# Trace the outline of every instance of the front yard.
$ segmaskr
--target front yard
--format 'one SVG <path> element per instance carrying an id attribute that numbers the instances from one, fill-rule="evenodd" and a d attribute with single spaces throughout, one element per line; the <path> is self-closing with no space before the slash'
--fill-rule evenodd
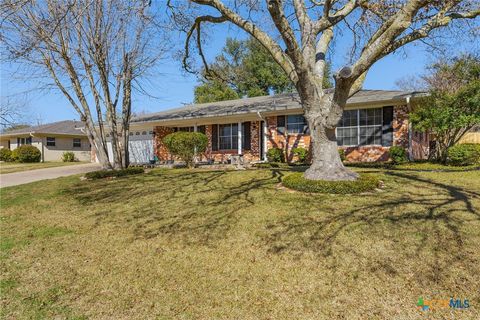
<path id="1" fill-rule="evenodd" d="M 55 167 L 66 166 L 78 164 L 84 164 L 88 162 L 57 162 L 51 161 L 53 162 L 46 162 L 28 163 L 6 162 L 0 162 L 0 174 L 14 173 L 15 172 L 26 171 L 45 168 L 50 168 Z"/>
<path id="2" fill-rule="evenodd" d="M 246 171 L 154 170 L 146 174 L 110 180 L 80 181 L 78 176 L 39 182 L 1 190 L 1 316 L 8 319 L 52 318 L 85 319 L 424 319 L 477 319 L 480 311 L 480 171 L 432 172 L 365 168 L 356 170 L 364 172 L 378 172 L 386 187 L 374 193 L 344 196 L 302 194 L 281 188 L 278 183 L 288 170 L 274 168 Z M 443 309 L 422 311 L 415 305 L 420 297 L 427 299 L 468 299 L 471 307 L 464 310 Z"/>

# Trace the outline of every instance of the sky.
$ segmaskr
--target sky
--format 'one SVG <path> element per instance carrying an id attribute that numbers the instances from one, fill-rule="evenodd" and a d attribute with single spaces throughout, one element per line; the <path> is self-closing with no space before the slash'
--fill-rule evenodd
<path id="1" fill-rule="evenodd" d="M 150 76 L 144 83 L 144 87 L 151 97 L 135 92 L 133 98 L 132 108 L 134 112 L 155 112 L 181 106 L 193 102 L 193 91 L 197 81 L 196 77 L 183 71 L 179 60 L 171 55 L 161 60 L 155 70 L 155 75 Z M 28 106 L 23 120 L 32 124 L 43 123 L 65 120 L 78 119 L 78 115 L 73 109 L 64 96 L 57 92 L 36 90 L 38 84 L 37 80 L 23 77 L 19 79 L 12 73 L 17 67 L 3 63 L 1 67 L 1 82 L 0 89 L 2 98 L 9 96 L 21 96 Z M 411 45 L 406 49 L 406 53 L 390 55 L 377 62 L 368 73 L 363 89 L 382 89 L 386 90 L 397 89 L 395 82 L 405 77 L 423 73 L 427 65 L 432 63 L 435 58 L 426 46 L 415 46 Z M 225 42 L 226 37 L 243 38 L 247 37 L 244 32 L 233 27 L 216 27 L 215 31 L 209 38 L 206 48 L 206 54 L 210 59 L 220 52 Z M 345 55 L 346 41 L 338 38 L 333 55 L 340 57 Z M 479 46 L 471 43 L 463 43 L 455 46 L 456 52 L 471 51 Z M 332 70 L 337 70 L 343 66 L 338 63 L 343 59 L 338 59 L 334 56 Z M 23 92 L 28 92 L 27 96 L 18 94 Z"/>

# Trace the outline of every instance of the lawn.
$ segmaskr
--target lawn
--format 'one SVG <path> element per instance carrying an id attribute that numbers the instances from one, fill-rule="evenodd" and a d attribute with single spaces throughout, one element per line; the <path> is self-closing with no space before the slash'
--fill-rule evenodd
<path id="1" fill-rule="evenodd" d="M 281 188 L 278 183 L 288 170 L 275 168 L 246 171 L 155 170 L 140 175 L 108 180 L 82 181 L 76 176 L 2 189 L 1 232 L 1 306 L 3 318 L 14 319 L 259 319 L 478 319 L 480 307 L 480 171 L 452 172 L 435 172 L 358 168 L 362 172 L 377 172 L 385 184 L 385 189 L 367 194 L 344 196 L 303 194 Z M 469 300 L 471 307 L 464 310 L 439 309 L 435 311 L 421 311 L 416 307 L 417 299 L 449 299 L 453 297 Z"/>
<path id="2" fill-rule="evenodd" d="M 73 165 L 78 164 L 84 164 L 87 162 L 48 162 L 28 163 L 5 162 L 0 162 L 0 174 L 4 174 L 16 172 L 47 168 L 65 166 Z"/>

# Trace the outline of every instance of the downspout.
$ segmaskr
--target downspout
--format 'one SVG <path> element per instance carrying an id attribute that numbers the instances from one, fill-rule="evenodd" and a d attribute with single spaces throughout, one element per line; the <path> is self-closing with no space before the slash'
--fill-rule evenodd
<path id="1" fill-rule="evenodd" d="M 257 115 L 263 122 L 262 129 L 261 127 L 262 141 L 262 150 L 261 161 L 263 162 L 267 161 L 267 156 L 266 158 L 267 150 L 267 122 L 265 118 L 261 115 L 260 111 L 257 111 Z"/>
<path id="2" fill-rule="evenodd" d="M 409 116 L 408 123 L 408 156 L 410 161 L 413 161 L 414 159 L 413 155 L 412 142 L 413 127 L 410 119 L 411 105 L 411 95 L 410 95 L 406 97 L 407 108 Z"/>

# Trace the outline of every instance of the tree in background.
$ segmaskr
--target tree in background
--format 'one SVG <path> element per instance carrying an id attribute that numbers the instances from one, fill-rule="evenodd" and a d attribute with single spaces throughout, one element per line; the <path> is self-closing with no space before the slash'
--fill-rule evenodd
<path id="1" fill-rule="evenodd" d="M 251 37 L 246 40 L 240 40 L 227 38 L 226 42 L 221 54 L 216 57 L 214 63 L 207 68 L 203 68 L 200 74 L 200 79 L 203 83 L 195 87 L 195 103 L 201 103 L 237 99 L 243 97 L 251 97 L 290 92 L 294 90 L 293 84 L 283 70 L 275 61 L 266 49 L 254 38 Z M 324 87 L 331 87 L 329 76 L 329 72 L 327 72 L 324 81 Z"/>
<path id="2" fill-rule="evenodd" d="M 127 167 L 129 163 L 128 154 L 129 124 L 131 116 L 132 92 L 139 78 L 145 75 L 162 54 L 162 32 L 159 31 L 155 13 L 148 0 L 73 0 L 59 1 L 5 0 L 0 3 L 2 27 L 0 39 L 7 53 L 1 57 L 25 67 L 32 76 L 37 72 L 43 80 L 47 79 L 49 85 L 59 90 L 66 98 L 85 124 L 86 132 L 91 145 L 95 148 L 97 157 L 104 168 L 120 168 Z M 110 137 L 113 154 L 112 165 L 108 158 L 106 137 Z"/>
<path id="3" fill-rule="evenodd" d="M 480 15 L 479 1 L 461 0 L 444 1 L 432 0 L 328 0 L 322 1 L 300 0 L 285 1 L 281 0 L 192 0 L 188 2 L 176 0 L 167 0 L 177 21 L 189 23 L 186 42 L 186 58 L 190 55 L 191 47 L 196 49 L 204 64 L 208 63 L 202 51 L 202 28 L 208 24 L 218 24 L 228 22 L 247 32 L 259 42 L 279 65 L 293 84 L 299 95 L 306 120 L 310 129 L 312 164 L 305 174 L 305 178 L 316 180 L 354 180 L 359 176 L 344 166 L 339 156 L 335 130 L 349 97 L 361 89 L 368 72 L 377 61 L 413 42 L 420 40 L 424 42 L 430 38 L 446 35 L 446 32 L 456 26 L 462 26 L 462 34 L 466 35 L 470 26 L 466 23 L 460 24 L 452 22 L 469 19 L 475 31 L 476 16 Z M 323 82 L 327 67 L 326 56 L 328 51 L 332 46 L 334 37 L 342 38 L 345 43 L 351 41 L 345 52 L 334 51 L 336 56 L 347 56 L 347 63 L 335 76 L 334 90 L 325 91 Z"/>
<path id="4" fill-rule="evenodd" d="M 423 98 L 411 115 L 411 119 L 415 129 L 433 134 L 436 145 L 430 154 L 430 158 L 443 162 L 447 162 L 447 150 L 454 145 L 470 130 L 475 126 L 480 125 L 480 58 L 470 55 L 465 55 L 460 57 L 437 62 L 429 68 L 430 74 L 420 77 L 430 92 L 430 96 Z"/>

